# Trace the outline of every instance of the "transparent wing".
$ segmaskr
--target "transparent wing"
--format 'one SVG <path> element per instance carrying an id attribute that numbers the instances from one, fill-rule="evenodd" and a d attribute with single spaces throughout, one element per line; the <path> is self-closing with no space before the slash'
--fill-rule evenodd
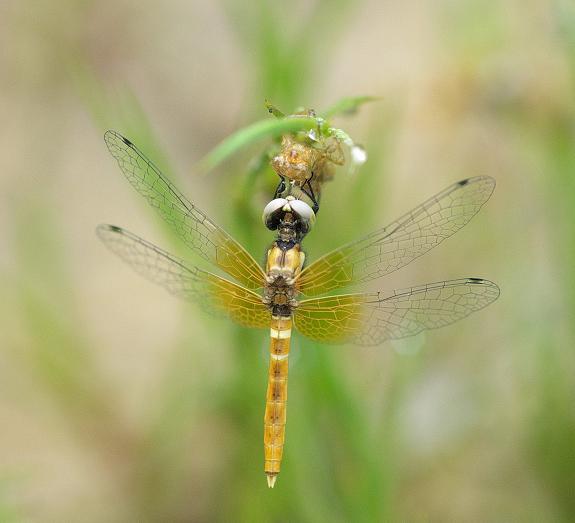
<path id="1" fill-rule="evenodd" d="M 151 161 L 149 161 L 135 145 L 115 131 L 110 130 L 105 133 L 104 139 L 111 154 L 117 161 L 120 168 L 128 180 L 137 191 L 145 197 L 148 201 L 173 228 L 184 242 L 203 258 L 218 266 L 228 274 L 250 289 L 262 288 L 265 276 L 262 269 L 250 254 L 237 242 L 222 229 L 216 225 L 172 184 L 167 180 Z"/>
<path id="2" fill-rule="evenodd" d="M 327 343 L 343 343 L 347 342 L 363 345 L 377 345 L 388 339 L 402 338 L 414 335 L 426 329 L 433 329 L 445 326 L 461 319 L 493 302 L 499 295 L 499 289 L 497 285 L 485 279 L 468 278 L 435 283 L 394 291 L 386 295 L 382 292 L 334 296 L 304 300 L 300 303 L 294 314 L 294 325 L 304 335 L 316 341 Z"/>
<path id="3" fill-rule="evenodd" d="M 489 198 L 495 188 L 495 179 L 484 176 L 479 176 L 460 181 L 450 186 L 389 225 L 357 241 L 348 244 L 325 255 L 304 269 L 298 279 L 300 292 L 305 295 L 314 296 L 354 283 L 366 282 L 390 273 L 406 265 L 418 257 L 424 254 L 467 224 Z"/>
<path id="4" fill-rule="evenodd" d="M 172 294 L 197 303 L 210 313 L 227 316 L 240 325 L 257 328 L 269 328 L 271 319 L 270 312 L 256 293 L 194 266 L 187 265 L 182 261 L 130 232 L 113 225 L 99 225 L 96 230 L 97 234 L 107 247 L 141 275 L 167 289 Z"/>

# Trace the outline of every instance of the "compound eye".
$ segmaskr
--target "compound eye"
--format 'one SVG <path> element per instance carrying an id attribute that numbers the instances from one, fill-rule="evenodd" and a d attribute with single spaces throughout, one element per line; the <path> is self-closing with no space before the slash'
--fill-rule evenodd
<path id="1" fill-rule="evenodd" d="M 284 213 L 283 208 L 285 206 L 289 203 L 285 198 L 276 198 L 268 203 L 264 209 L 262 216 L 263 222 L 269 230 L 276 230 Z"/>
<path id="2" fill-rule="evenodd" d="M 294 200 L 289 203 L 292 210 L 298 219 L 299 224 L 300 223 L 302 232 L 307 233 L 313 226 L 315 224 L 316 216 L 313 210 L 308 204 L 301 200 Z"/>

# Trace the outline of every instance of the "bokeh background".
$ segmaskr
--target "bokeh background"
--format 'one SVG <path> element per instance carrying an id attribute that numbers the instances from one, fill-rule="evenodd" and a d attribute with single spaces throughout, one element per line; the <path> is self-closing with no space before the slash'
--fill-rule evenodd
<path id="1" fill-rule="evenodd" d="M 570 0 L 426 0 L 421 2 L 328 0 L 289 2 L 74 0 L 39 2 L 2 0 L 0 8 L 0 521 L 571 521 L 575 518 L 575 150 L 575 4 Z M 457 179 L 479 174 L 492 174 L 499 184 L 491 200 L 465 229 L 431 253 L 378 284 L 380 289 L 469 276 L 490 278 L 502 287 L 498 302 L 454 326 L 376 348 L 325 347 L 294 337 L 284 468 L 274 490 L 268 490 L 263 472 L 262 432 L 268 341 L 265 332 L 252 332 L 206 316 L 140 278 L 107 251 L 93 233 L 98 222 L 115 223 L 194 261 L 123 177 L 103 144 L 103 130 L 113 127 L 131 138 L 206 212 L 236 236 L 261 260 L 272 237 L 258 219 L 277 179 L 254 162 L 272 141 L 262 138 L 208 173 L 197 170 L 198 162 L 229 134 L 268 116 L 262 104 L 267 97 L 287 112 L 300 105 L 323 110 L 343 96 L 381 96 L 350 117 L 334 120 L 366 147 L 370 160 L 355 176 L 342 172 L 326 187 L 318 223 L 305 242 L 310 259 L 391 220 Z"/>

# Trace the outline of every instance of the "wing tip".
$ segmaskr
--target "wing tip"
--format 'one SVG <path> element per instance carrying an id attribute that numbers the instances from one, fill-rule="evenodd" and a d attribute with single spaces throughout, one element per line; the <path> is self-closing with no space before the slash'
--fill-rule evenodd
<path id="1" fill-rule="evenodd" d="M 466 280 L 466 284 L 473 285 L 480 285 L 488 288 L 494 293 L 491 295 L 491 299 L 483 306 L 486 306 L 499 298 L 501 291 L 499 286 L 495 283 L 489 280 L 481 278 L 468 277 Z"/>
<path id="2" fill-rule="evenodd" d="M 130 140 L 118 132 L 112 129 L 108 129 L 104 134 L 104 140 L 108 143 L 114 139 L 119 139 L 127 145 L 131 147 L 135 146 L 134 145 Z"/>
<path id="3" fill-rule="evenodd" d="M 456 185 L 461 187 L 472 184 L 477 183 L 487 183 L 495 187 L 496 183 L 496 179 L 489 175 L 477 175 L 479 176 L 474 176 L 460 180 L 460 181 L 456 182 Z"/>
<path id="4" fill-rule="evenodd" d="M 115 225 L 107 225 L 105 226 L 106 230 L 107 230 L 118 233 L 123 231 L 124 230 L 120 227 Z"/>
<path id="5" fill-rule="evenodd" d="M 498 286 L 493 282 L 487 279 L 474 277 L 466 277 L 466 282 L 470 284 L 477 284 L 486 285 L 494 287 Z"/>
<path id="6" fill-rule="evenodd" d="M 125 230 L 118 226 L 109 224 L 100 224 L 96 227 L 95 232 L 99 239 L 105 242 L 110 238 L 109 234 L 125 234 Z"/>
<path id="7" fill-rule="evenodd" d="M 100 230 L 102 231 L 106 230 L 114 232 L 122 232 L 123 230 L 120 226 L 109 224 L 103 223 L 98 225 L 97 224 L 96 230 Z"/>

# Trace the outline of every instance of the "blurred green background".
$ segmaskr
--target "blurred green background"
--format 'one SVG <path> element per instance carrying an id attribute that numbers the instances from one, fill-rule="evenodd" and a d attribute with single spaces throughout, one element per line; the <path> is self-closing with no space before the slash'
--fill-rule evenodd
<path id="1" fill-rule="evenodd" d="M 255 2 L 61 0 L 54 2 L 0 2 L 0 409 L 0 521 L 573 521 L 575 517 L 575 164 L 575 4 L 570 0 L 499 0 Z M 299 105 L 323 110 L 344 96 L 380 95 L 352 117 L 334 120 L 367 148 L 369 162 L 354 176 L 342 172 L 325 189 L 321 213 L 305 244 L 310 259 L 400 215 L 455 180 L 478 174 L 492 174 L 499 184 L 490 202 L 462 232 L 405 269 L 376 284 L 380 289 L 469 276 L 490 278 L 502 287 L 501 298 L 492 306 L 449 328 L 374 348 L 326 347 L 293 338 L 285 462 L 275 490 L 268 490 L 263 472 L 262 424 L 266 381 L 267 334 L 237 328 L 225 321 L 212 319 L 140 278 L 107 251 L 93 233 L 98 222 L 118 224 L 195 262 L 124 179 L 102 142 L 103 130 L 113 128 L 128 136 L 167 173 L 188 196 L 261 259 L 272 237 L 258 218 L 277 180 L 256 161 L 271 140 L 257 142 L 206 174 L 195 167 L 227 135 L 268 116 L 262 104 L 266 97 L 287 112 Z"/>

